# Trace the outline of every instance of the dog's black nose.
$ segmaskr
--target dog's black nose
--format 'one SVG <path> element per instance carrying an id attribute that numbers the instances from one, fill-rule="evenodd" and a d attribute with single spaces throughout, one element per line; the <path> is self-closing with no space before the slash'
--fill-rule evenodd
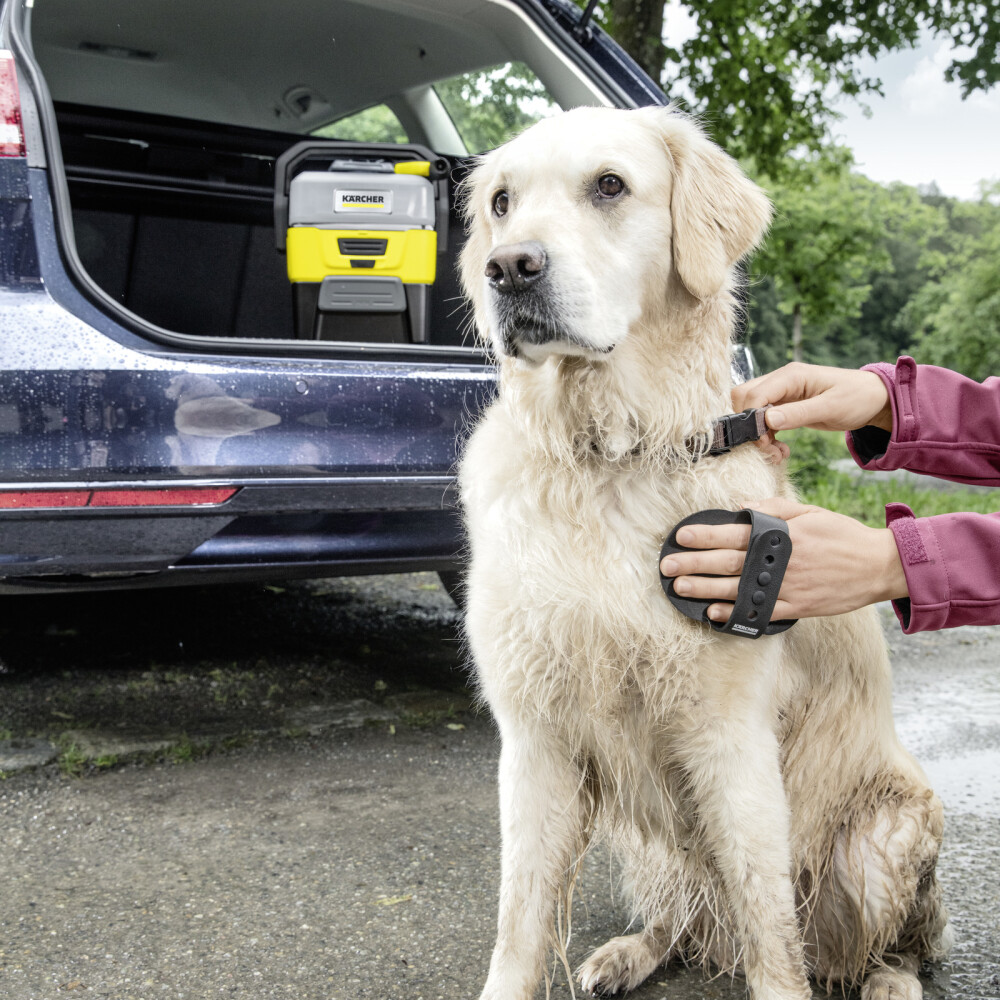
<path id="1" fill-rule="evenodd" d="M 507 293 L 524 291 L 544 274 L 547 258 L 543 245 L 535 241 L 527 241 L 496 248 L 487 262 L 485 272 L 492 288 L 499 292 Z"/>

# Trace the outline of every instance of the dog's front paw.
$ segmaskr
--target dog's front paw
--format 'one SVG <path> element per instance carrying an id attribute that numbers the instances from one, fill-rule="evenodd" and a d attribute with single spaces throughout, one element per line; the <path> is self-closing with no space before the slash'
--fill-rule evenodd
<path id="1" fill-rule="evenodd" d="M 651 975 L 663 959 L 653 948 L 649 938 L 643 933 L 613 938 L 594 952 L 583 964 L 578 971 L 579 982 L 584 990 L 596 996 L 608 997 L 633 989 Z"/>

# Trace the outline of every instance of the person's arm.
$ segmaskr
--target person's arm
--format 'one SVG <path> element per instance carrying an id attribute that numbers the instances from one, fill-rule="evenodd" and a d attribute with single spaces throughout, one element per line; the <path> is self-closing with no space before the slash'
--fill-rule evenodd
<path id="1" fill-rule="evenodd" d="M 909 595 L 892 603 L 904 631 L 908 634 L 967 625 L 1000 625 L 1000 514 L 955 513 L 916 518 L 906 504 L 894 503 L 886 507 L 886 523 L 894 535 Z"/>
<path id="2" fill-rule="evenodd" d="M 903 468 L 913 472 L 968 484 L 1000 486 L 1000 379 L 992 377 L 980 383 L 945 368 L 918 364 L 904 355 L 894 365 L 880 364 L 867 366 L 862 370 L 879 376 L 886 388 L 891 409 L 891 430 L 870 426 L 849 430 L 847 437 L 848 446 L 857 463 L 866 470 L 891 470 Z"/>
<path id="3" fill-rule="evenodd" d="M 735 412 L 751 408 L 764 408 L 768 433 L 756 442 L 756 446 L 776 462 L 789 456 L 789 446 L 775 438 L 775 432 L 803 427 L 834 431 L 853 431 L 870 426 L 889 434 L 893 428 L 893 415 L 884 378 L 877 372 L 792 363 L 777 370 L 732 388 L 732 401 Z"/>
<path id="4" fill-rule="evenodd" d="M 882 600 L 890 600 L 906 634 L 961 626 L 1000 624 L 1000 514 L 956 513 L 916 519 L 904 504 L 890 504 L 886 511 L 888 528 L 873 529 L 839 513 L 778 498 L 753 504 L 753 508 L 786 520 L 792 544 L 792 553 L 772 616 L 774 620 L 841 614 Z M 661 573 L 674 578 L 674 590 L 684 596 L 714 601 L 706 610 L 711 620 L 726 621 L 737 591 L 749 534 L 748 525 L 691 525 L 678 531 L 677 542 L 693 551 L 674 554 L 661 561 Z"/>
<path id="5" fill-rule="evenodd" d="M 753 506 L 787 521 L 794 547 L 772 618 L 807 617 L 840 613 L 890 598 L 906 633 L 972 624 L 1000 624 L 1000 514 L 957 513 L 917 519 L 903 503 L 886 507 L 887 529 L 872 529 L 840 514 L 775 498 Z M 906 468 L 964 482 L 1000 485 L 1000 379 L 987 379 L 982 385 L 945 369 L 917 365 L 905 356 L 894 366 L 878 365 L 859 371 L 793 364 L 733 389 L 734 409 L 771 405 L 765 416 L 771 431 L 804 426 L 846 431 L 855 457 L 864 468 Z M 680 594 L 721 602 L 707 608 L 711 619 L 726 620 L 737 590 L 749 529 L 743 526 L 690 525 L 678 542 L 697 551 L 680 553 L 663 561 L 661 569 Z M 757 445 L 777 458 L 788 457 L 788 447 L 770 434 Z"/>
<path id="6" fill-rule="evenodd" d="M 788 445 L 774 438 L 774 432 L 802 427 L 846 431 L 850 451 L 862 469 L 891 470 L 899 468 L 969 484 L 1000 485 L 1000 378 L 990 377 L 980 384 L 948 369 L 920 365 L 904 355 L 895 365 L 877 364 L 854 370 L 794 363 L 732 389 L 734 410 L 769 406 L 764 416 L 770 432 L 757 446 L 777 460 L 789 457 Z"/>
<path id="7" fill-rule="evenodd" d="M 906 580 L 892 530 L 872 528 L 844 515 L 781 497 L 752 504 L 753 509 L 786 521 L 792 546 L 791 557 L 784 572 L 778 600 L 771 616 L 774 620 L 842 614 L 873 603 L 907 596 Z M 681 551 L 665 558 L 659 566 L 663 575 L 674 578 L 674 591 L 685 597 L 730 602 L 736 597 L 750 533 L 748 524 L 702 525 L 694 523 L 679 529 L 675 540 L 684 548 L 702 551 Z M 710 619 L 724 622 L 733 610 L 730 604 L 711 604 L 707 610 Z"/>

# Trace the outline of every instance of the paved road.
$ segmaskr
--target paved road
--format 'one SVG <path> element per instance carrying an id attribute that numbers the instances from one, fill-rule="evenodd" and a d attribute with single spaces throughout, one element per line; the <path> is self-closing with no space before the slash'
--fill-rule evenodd
<path id="1" fill-rule="evenodd" d="M 430 576 L 259 588 L 9 602 L 0 635 L 0 726 L 16 738 L 0 754 L 9 768 L 37 753 L 56 762 L 15 772 L 0 784 L 0 997 L 22 1000 L 78 996 L 138 1000 L 229 997 L 310 1000 L 430 1000 L 477 996 L 493 942 L 499 842 L 494 786 L 497 747 L 491 721 L 471 710 L 463 685 L 453 608 Z M 887 628 L 895 657 L 899 732 L 925 764 L 946 804 L 949 828 L 940 870 L 960 940 L 950 962 L 927 971 L 926 997 L 1000 998 L 1000 640 L 992 629 L 907 638 Z M 570 954 L 574 962 L 624 927 L 627 917 L 614 900 L 615 873 L 603 851 L 596 851 L 582 876 Z M 632 994 L 639 1000 L 743 997 L 743 985 L 670 968 Z M 553 997 L 570 996 L 557 971 Z"/>

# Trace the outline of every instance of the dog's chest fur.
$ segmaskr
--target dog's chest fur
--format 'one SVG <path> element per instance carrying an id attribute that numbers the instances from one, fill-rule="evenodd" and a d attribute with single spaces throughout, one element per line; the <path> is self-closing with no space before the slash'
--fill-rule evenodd
<path id="1" fill-rule="evenodd" d="M 666 472 L 663 464 L 638 458 L 615 465 L 597 461 L 555 466 L 537 458 L 517 423 L 498 402 L 481 422 L 467 448 L 461 471 L 462 495 L 473 553 L 468 630 L 484 693 L 494 709 L 505 704 L 547 720 L 616 728 L 638 714 L 662 721 L 698 695 L 708 646 L 731 647 L 736 640 L 724 639 L 681 616 L 664 597 L 657 570 L 659 550 L 670 527 L 685 515 L 707 507 L 731 506 L 736 481 L 747 498 L 770 496 L 778 490 L 774 473 L 752 453 L 681 464 Z M 751 643 L 741 642 L 741 662 L 756 661 Z"/>
<path id="2" fill-rule="evenodd" d="M 679 733 L 703 719 L 708 700 L 743 700 L 747 685 L 765 684 L 779 647 L 723 637 L 677 613 L 662 592 L 657 566 L 663 538 L 678 519 L 701 508 L 731 505 L 733 477 L 754 496 L 774 494 L 775 474 L 752 453 L 676 467 L 669 475 L 660 464 L 638 460 L 616 467 L 595 461 L 557 467 L 534 457 L 528 439 L 499 402 L 484 417 L 468 446 L 460 475 L 472 554 L 467 630 L 482 694 L 499 720 L 516 718 L 519 726 L 555 739 L 586 766 L 604 821 L 617 829 L 622 823 L 641 838 L 657 834 L 677 845 L 694 843 L 696 819 L 674 751 Z"/>

